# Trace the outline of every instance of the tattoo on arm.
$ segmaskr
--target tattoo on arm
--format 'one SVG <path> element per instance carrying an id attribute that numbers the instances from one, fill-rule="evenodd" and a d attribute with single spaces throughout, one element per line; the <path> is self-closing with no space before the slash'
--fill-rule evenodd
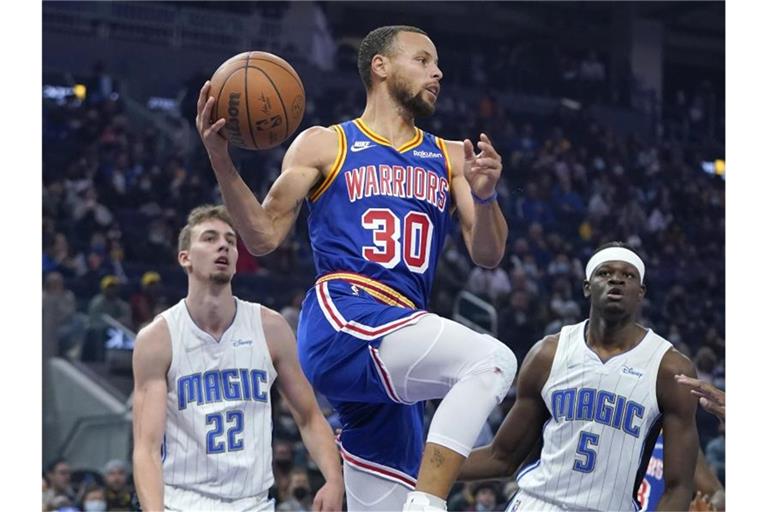
<path id="1" fill-rule="evenodd" d="M 445 461 L 444 455 L 441 452 L 438 448 L 435 448 L 432 454 L 430 462 L 432 462 L 436 467 L 440 467 Z"/>

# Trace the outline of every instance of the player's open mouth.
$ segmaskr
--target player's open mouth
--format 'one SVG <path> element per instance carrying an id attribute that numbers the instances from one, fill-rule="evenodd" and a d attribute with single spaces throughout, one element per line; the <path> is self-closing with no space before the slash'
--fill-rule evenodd
<path id="1" fill-rule="evenodd" d="M 228 265 L 228 258 L 224 257 L 219 257 L 221 258 L 217 258 L 215 261 L 216 264 Z"/>
<path id="2" fill-rule="evenodd" d="M 439 85 L 430 85 L 425 88 L 428 92 L 432 93 L 435 97 L 436 98 L 438 97 L 440 89 Z"/>
<path id="3" fill-rule="evenodd" d="M 607 299 L 617 300 L 621 300 L 623 297 L 623 293 L 621 289 L 617 288 L 611 288 L 606 295 Z"/>

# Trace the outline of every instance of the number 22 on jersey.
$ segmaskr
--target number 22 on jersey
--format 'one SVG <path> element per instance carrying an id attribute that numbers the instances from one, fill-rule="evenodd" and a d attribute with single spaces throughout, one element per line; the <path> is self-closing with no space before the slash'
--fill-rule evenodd
<path id="1" fill-rule="evenodd" d="M 239 410 L 231 410 L 224 413 L 213 413 L 206 415 L 206 425 L 213 426 L 207 433 L 206 441 L 208 454 L 215 454 L 227 452 L 238 451 L 243 449 L 243 440 L 241 435 L 243 430 L 243 411 Z M 223 437 L 225 426 L 227 427 L 226 432 L 226 438 Z"/>
<path id="2" fill-rule="evenodd" d="M 363 213 L 361 223 L 364 228 L 372 231 L 374 246 L 363 246 L 362 254 L 365 259 L 379 264 L 390 270 L 403 261 L 409 270 L 415 273 L 423 273 L 428 269 L 432 237 L 434 228 L 431 219 L 425 213 L 412 211 L 406 214 L 402 220 L 387 208 L 370 208 Z"/>

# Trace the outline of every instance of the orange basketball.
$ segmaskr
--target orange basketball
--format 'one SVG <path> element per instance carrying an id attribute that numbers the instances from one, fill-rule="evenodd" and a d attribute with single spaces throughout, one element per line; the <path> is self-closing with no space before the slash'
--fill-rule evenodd
<path id="1" fill-rule="evenodd" d="M 305 95 L 302 81 L 292 66 L 280 57 L 266 52 L 252 51 L 239 54 L 225 61 L 212 75 L 210 94 L 216 99 L 212 111 L 212 123 L 224 116 L 226 123 L 221 131 L 231 144 L 242 148 L 255 150 L 272 148 L 284 142 L 300 125 L 305 109 Z"/>

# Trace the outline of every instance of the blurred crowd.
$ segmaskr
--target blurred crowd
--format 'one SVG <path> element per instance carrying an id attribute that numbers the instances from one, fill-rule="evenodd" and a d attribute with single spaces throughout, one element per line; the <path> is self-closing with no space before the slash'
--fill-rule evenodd
<path id="1" fill-rule="evenodd" d="M 50 462 L 45 469 L 43 476 L 43 511 L 123 511 L 136 510 L 135 494 L 127 461 L 117 459 L 109 461 L 101 471 L 83 470 L 74 470 L 66 459 L 59 458 Z"/>
<path id="2" fill-rule="evenodd" d="M 592 117 L 588 110 L 557 109 L 546 115 L 520 114 L 502 106 L 506 83 L 498 80 L 492 67 L 479 60 L 445 72 L 449 75 L 467 67 L 476 71 L 462 76 L 477 77 L 484 71 L 487 79 L 443 88 L 436 115 L 419 123 L 422 128 L 450 139 L 477 138 L 482 131 L 489 134 L 503 159 L 504 171 L 498 187 L 499 201 L 510 228 L 506 258 L 496 270 L 473 267 L 455 225 L 441 257 L 430 309 L 451 318 L 457 296 L 465 290 L 494 306 L 498 319 L 496 335 L 522 359 L 530 347 L 543 336 L 586 317 L 589 307 L 582 294 L 585 262 L 596 247 L 610 240 L 624 240 L 645 259 L 647 291 L 642 320 L 694 360 L 700 377 L 724 390 L 725 324 L 724 286 L 725 179 L 703 172 L 701 163 L 725 145 L 718 137 L 694 137 L 704 119 L 696 109 L 712 90 L 680 96 L 680 109 L 669 108 L 663 125 L 669 137 L 626 135 Z M 113 320 L 134 331 L 186 294 L 185 277 L 176 263 L 176 235 L 192 207 L 221 200 L 207 159 L 188 122 L 190 113 L 173 120 L 171 133 L 128 114 L 120 97 L 104 94 L 81 101 L 46 102 L 43 111 L 43 319 L 44 357 L 59 356 L 86 361 L 104 360 L 104 332 Z M 300 217 L 292 236 L 271 256 L 255 259 L 241 246 L 235 290 L 243 298 L 264 302 L 282 311 L 294 326 L 304 292 L 314 279 L 305 221 Z M 56 460 L 45 471 L 44 496 L 47 510 L 61 510 L 68 506 L 86 510 L 129 510 L 131 490 L 126 462 L 113 461 L 101 472 L 73 472 L 66 460 Z M 308 510 L 321 477 L 307 455 L 289 412 L 276 398 L 274 457 L 278 510 Z M 352 73 L 348 87 L 324 89 L 309 97 L 303 126 L 329 124 L 357 117 L 364 102 L 362 87 Z M 279 174 L 283 148 L 265 153 L 233 151 L 234 160 L 259 198 Z M 515 484 L 485 483 L 456 487 L 449 510 L 501 510 Z M 596 55 L 590 54 L 563 69 L 574 69 L 574 87 L 600 102 L 605 69 Z M 701 444 L 724 482 L 724 427 L 703 413 L 699 418 Z M 506 401 L 491 415 L 483 439 L 488 441 L 514 400 L 514 387 Z M 466 86 L 485 90 L 476 100 L 464 94 Z"/>

